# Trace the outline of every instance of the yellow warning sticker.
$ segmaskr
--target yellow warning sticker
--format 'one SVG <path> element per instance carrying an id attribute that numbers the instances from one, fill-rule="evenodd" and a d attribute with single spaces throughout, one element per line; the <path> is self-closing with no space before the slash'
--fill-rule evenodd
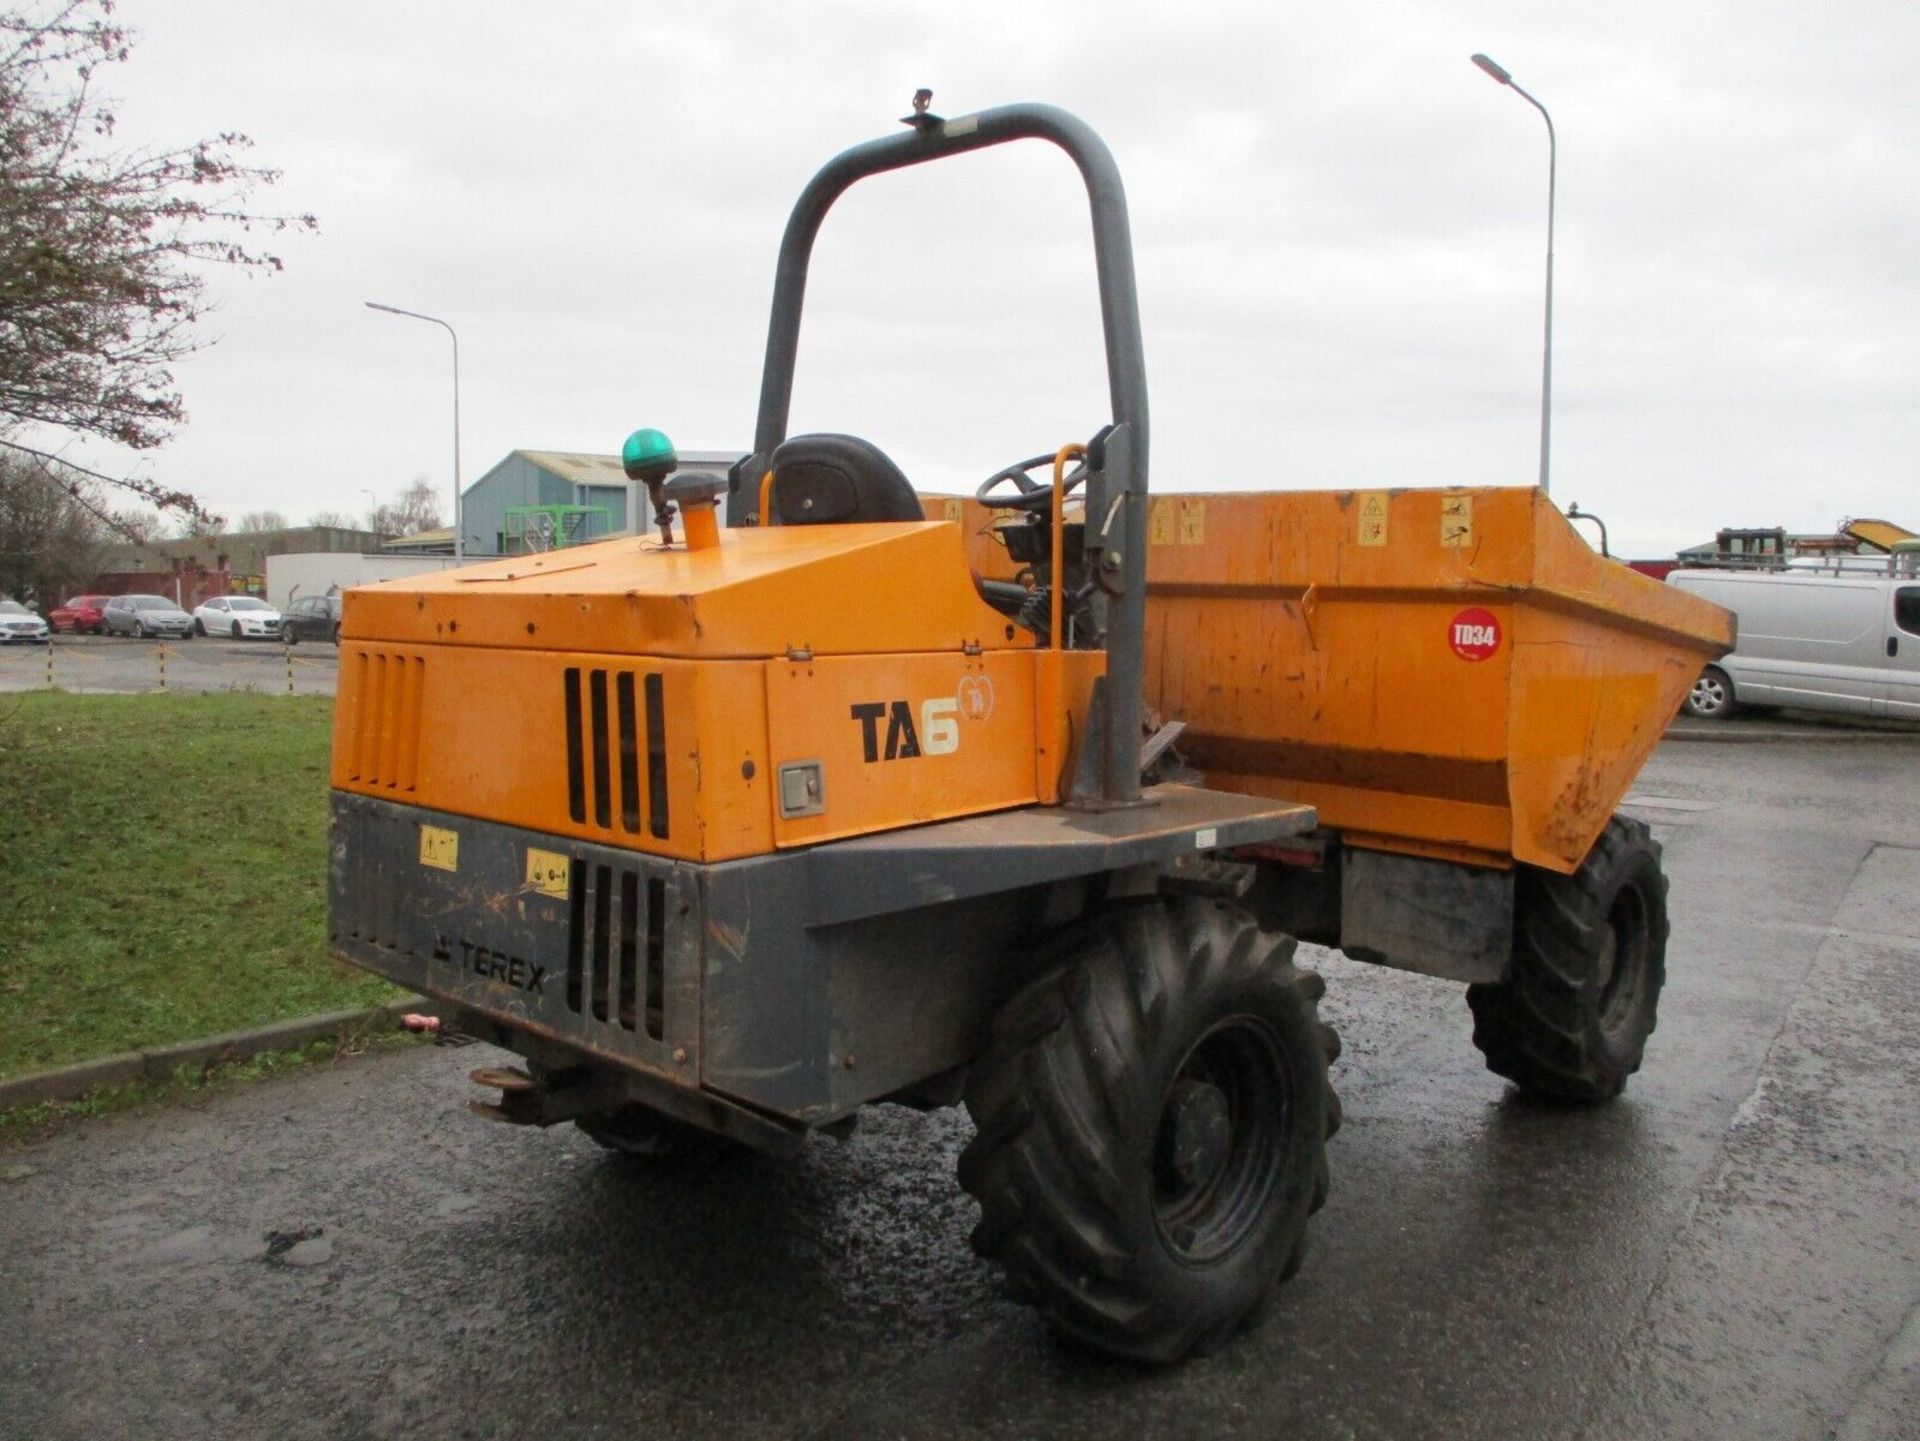
<path id="1" fill-rule="evenodd" d="M 568 898 L 570 886 L 570 860 L 565 855 L 529 846 L 526 858 L 525 882 L 528 887 L 542 894 L 562 899 Z"/>
<path id="2" fill-rule="evenodd" d="M 1171 545 L 1177 542 L 1177 520 L 1175 502 L 1165 497 L 1154 500 L 1150 512 L 1150 545 Z"/>
<path id="3" fill-rule="evenodd" d="M 1456 548 L 1470 548 L 1474 544 L 1473 499 L 1470 495 L 1444 495 L 1441 499 L 1441 517 L 1440 540 L 1443 547 Z"/>
<path id="4" fill-rule="evenodd" d="M 1204 543 L 1205 501 L 1193 499 L 1183 502 L 1179 514 L 1179 544 L 1184 545 L 1198 545 Z"/>
<path id="5" fill-rule="evenodd" d="M 1358 498 L 1357 533 L 1357 544 L 1362 547 L 1382 547 L 1387 544 L 1388 530 L 1388 496 L 1386 492 L 1361 492 Z"/>
<path id="6" fill-rule="evenodd" d="M 421 824 L 419 839 L 419 861 L 420 865 L 451 872 L 458 871 L 458 833 L 451 829 Z"/>

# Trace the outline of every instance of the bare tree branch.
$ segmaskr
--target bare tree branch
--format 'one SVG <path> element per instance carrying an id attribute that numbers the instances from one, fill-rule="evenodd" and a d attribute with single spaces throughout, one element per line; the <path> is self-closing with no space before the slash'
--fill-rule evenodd
<path id="1" fill-rule="evenodd" d="M 51 458 L 10 453 L 0 455 L 0 593 L 46 610 L 93 577 L 110 534 L 123 529 L 103 508 L 84 475 Z"/>
<path id="2" fill-rule="evenodd" d="M 74 0 L 53 4 L 18 0 L 0 12 L 0 429 L 33 422 L 98 436 L 138 450 L 160 445 L 186 417 L 171 366 L 206 343 L 193 327 L 210 310 L 202 273 L 210 264 L 265 274 L 282 269 L 281 258 L 258 247 L 254 237 L 313 231 L 314 217 L 256 211 L 251 197 L 278 179 L 278 172 L 242 160 L 252 142 L 229 131 L 184 146 L 128 151 L 112 144 L 116 118 L 94 84 L 98 68 L 127 59 L 130 37 L 114 22 L 112 0 Z"/>
<path id="3" fill-rule="evenodd" d="M 225 518 L 209 512 L 190 494 L 138 477 L 114 477 L 65 460 L 55 455 L 5 439 L 0 439 L 0 448 L 36 459 L 47 474 L 55 476 L 55 469 L 73 472 L 90 480 L 127 491 L 164 512 L 173 511 L 208 525 L 217 532 Z"/>
<path id="4" fill-rule="evenodd" d="M 445 524 L 439 492 L 423 475 L 411 481 L 395 501 L 377 506 L 369 513 L 368 528 L 383 536 L 402 537 L 440 528 Z"/>

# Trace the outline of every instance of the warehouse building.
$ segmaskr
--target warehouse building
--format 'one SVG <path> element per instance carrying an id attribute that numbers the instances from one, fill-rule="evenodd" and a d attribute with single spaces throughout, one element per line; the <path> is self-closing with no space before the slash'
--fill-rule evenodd
<path id="1" fill-rule="evenodd" d="M 166 595 L 190 609 L 204 599 L 231 593 L 266 594 L 270 560 L 309 553 L 345 557 L 378 550 L 382 537 L 372 531 L 328 526 L 305 526 L 253 532 L 237 532 L 123 543 L 109 548 L 89 589 L 106 594 L 148 592 Z"/>
<path id="2" fill-rule="evenodd" d="M 642 488 L 625 476 L 618 456 L 515 449 L 465 490 L 462 515 L 467 557 L 507 555 L 596 539 L 633 530 L 637 518 L 642 526 L 650 523 Z M 682 468 L 724 471 L 742 452 L 697 451 L 680 453 Z M 407 537 L 386 547 L 390 552 L 403 546 L 419 554 L 435 546 L 450 552 L 453 533 L 449 530 Z"/>

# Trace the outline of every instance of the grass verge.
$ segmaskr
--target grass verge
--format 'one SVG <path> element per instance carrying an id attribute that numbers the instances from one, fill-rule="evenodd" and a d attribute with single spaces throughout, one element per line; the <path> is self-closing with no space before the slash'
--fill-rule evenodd
<path id="1" fill-rule="evenodd" d="M 139 1081 L 98 1088 L 79 1100 L 46 1102 L 0 1110 L 0 1148 L 41 1140 L 58 1132 L 69 1122 L 107 1115 L 152 1101 L 251 1082 L 331 1064 L 366 1053 L 422 1044 L 424 1039 L 402 1031 L 383 1032 L 314 1041 L 296 1049 L 260 1053 L 246 1059 L 203 1066 L 180 1066 L 166 1081 Z M 5 1165 L 0 1165 L 0 1180 L 6 1180 Z"/>
<path id="2" fill-rule="evenodd" d="M 55 691 L 0 697 L 0 762 L 7 776 L 0 823 L 0 1077 L 309 1014 L 381 1003 L 400 993 L 386 983 L 329 959 L 325 939 L 327 786 L 332 700 L 237 693 L 197 695 L 70 695 Z"/>

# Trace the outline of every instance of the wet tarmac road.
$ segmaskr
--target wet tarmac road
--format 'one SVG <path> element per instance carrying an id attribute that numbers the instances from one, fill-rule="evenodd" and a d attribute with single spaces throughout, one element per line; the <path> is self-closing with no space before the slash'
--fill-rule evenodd
<path id="1" fill-rule="evenodd" d="M 973 1209 L 950 1178 L 966 1120 L 880 1110 L 849 1144 L 819 1143 L 796 1163 L 743 1159 L 687 1172 L 607 1159 L 578 1134 L 487 1126 L 459 1110 L 484 1048 L 414 1050 L 99 1122 L 1 1159 L 0 1225 L 0 1436 L 687 1436 L 872 1437 L 1023 1436 L 1920 1437 L 1920 824 L 1912 799 L 1920 746 L 1887 742 L 1844 746 L 1667 745 L 1640 781 L 1636 806 L 1666 845 L 1675 923 L 1661 1026 L 1624 1100 L 1589 1113 L 1529 1104 L 1480 1067 L 1458 987 L 1319 956 L 1346 1051 L 1335 1070 L 1348 1122 L 1331 1147 L 1335 1183 L 1302 1274 L 1277 1294 L 1262 1324 L 1212 1358 L 1163 1373 L 1118 1366 L 1054 1344 L 966 1250 Z"/>

